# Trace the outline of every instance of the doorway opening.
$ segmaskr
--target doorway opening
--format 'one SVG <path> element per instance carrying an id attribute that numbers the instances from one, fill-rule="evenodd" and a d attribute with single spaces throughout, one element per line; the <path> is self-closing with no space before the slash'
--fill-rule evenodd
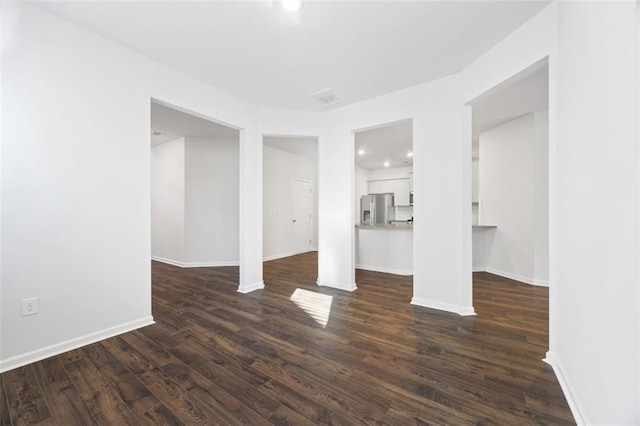
<path id="1" fill-rule="evenodd" d="M 412 285 L 413 263 L 413 119 L 401 121 L 354 131 L 354 218 L 355 232 L 354 241 L 356 270 L 380 272 L 412 277 L 406 284 Z"/>
<path id="2" fill-rule="evenodd" d="M 239 130 L 195 115 L 157 101 L 151 100 L 151 137 L 151 256 L 152 260 L 184 268 L 197 267 L 233 267 L 235 284 L 238 285 L 239 242 Z"/>
<path id="3" fill-rule="evenodd" d="M 268 261 L 310 252 L 317 251 L 318 220 L 317 209 L 318 141 L 317 137 L 299 136 L 280 136 L 264 135 L 263 140 L 263 260 Z"/>
<path id="4" fill-rule="evenodd" d="M 531 285 L 549 287 L 549 67 L 546 59 L 529 67 L 478 98 L 471 103 L 472 113 L 472 262 L 474 281 L 501 282 L 514 284 L 512 280 Z M 540 295 L 549 293 L 540 288 Z M 532 296 L 531 304 L 537 303 Z M 548 312 L 549 305 L 543 307 Z"/>

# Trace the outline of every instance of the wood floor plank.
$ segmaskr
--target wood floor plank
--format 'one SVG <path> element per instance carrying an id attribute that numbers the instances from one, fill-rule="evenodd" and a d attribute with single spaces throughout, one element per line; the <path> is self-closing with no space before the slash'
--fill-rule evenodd
<path id="1" fill-rule="evenodd" d="M 150 396 L 150 392 L 135 376 L 127 367 L 123 364 L 107 349 L 103 343 L 96 343 L 83 348 L 87 358 L 93 363 L 100 372 L 104 379 L 118 395 L 121 400 L 129 405 L 134 401 Z"/>
<path id="2" fill-rule="evenodd" d="M 81 398 L 74 386 L 68 379 L 62 379 L 44 387 L 47 402 L 51 412 L 51 423 L 58 425 L 97 425 L 98 423 L 83 400 Z"/>
<path id="3" fill-rule="evenodd" d="M 125 404 L 108 384 L 96 368 L 87 358 L 84 357 L 64 366 L 70 381 L 71 381 L 98 424 L 115 424 L 136 425 L 140 423 Z"/>
<path id="4" fill-rule="evenodd" d="M 39 383 L 43 388 L 45 398 L 51 414 L 51 424 L 84 424 L 86 425 L 96 424 L 96 420 L 91 414 L 88 408 L 69 379 L 62 363 L 60 357 L 52 357 L 33 364 L 34 370 Z"/>
<path id="5" fill-rule="evenodd" d="M 3 374 L 4 378 L 4 385 L 10 413 L 13 424 L 33 424 L 44 421 L 50 418 L 51 414 L 44 397 L 43 390 L 38 381 L 32 365 L 28 365 L 10 371 Z"/>
<path id="6" fill-rule="evenodd" d="M 204 404 L 191 394 L 180 387 L 175 381 L 158 369 L 153 369 L 143 372 L 138 376 L 153 393 L 157 398 L 161 399 L 170 410 L 183 422 L 187 424 L 224 424 L 222 418 L 218 415 L 209 407 Z"/>
<path id="7" fill-rule="evenodd" d="M 377 424 L 404 425 L 499 424 L 576 424 L 552 369 L 542 361 L 548 347 L 548 289 L 519 283 L 486 273 L 474 273 L 474 307 L 478 316 L 467 317 L 412 305 L 412 277 L 356 270 L 357 291 L 347 292 L 316 285 L 317 253 L 307 253 L 264 263 L 265 289 L 246 294 L 237 293 L 238 267 L 181 268 L 152 261 L 153 325 L 78 349 L 0 375 L 0 425 L 145 424 L 253 424 Z M 319 305 L 291 300 L 295 292 L 331 300 L 326 323 L 318 323 Z"/>
<path id="8" fill-rule="evenodd" d="M 0 375 L 0 425 L 11 425 L 11 419 L 9 410 L 9 406 L 7 398 L 7 393 L 6 389 L 4 385 L 4 375 Z"/>

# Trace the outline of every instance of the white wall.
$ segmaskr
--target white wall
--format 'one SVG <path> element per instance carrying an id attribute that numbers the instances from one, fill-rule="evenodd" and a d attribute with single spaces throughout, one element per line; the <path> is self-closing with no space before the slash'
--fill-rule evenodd
<path id="1" fill-rule="evenodd" d="M 640 327 L 638 320 L 639 307 L 638 242 L 638 100 L 635 96 L 638 87 L 636 3 L 628 2 L 558 3 L 556 188 L 557 196 L 557 286 L 556 293 L 557 315 L 550 355 L 561 371 L 586 424 L 640 424 L 638 377 L 640 365 L 639 349 Z"/>
<path id="2" fill-rule="evenodd" d="M 292 179 L 299 179 L 311 182 L 314 194 L 317 192 L 316 177 L 316 164 L 310 159 L 264 145 L 264 175 L 263 179 L 264 191 L 264 206 L 263 210 L 264 230 L 264 259 L 269 260 L 292 255 L 296 253 L 295 248 L 292 221 L 293 216 Z M 313 216 L 313 227 L 317 230 L 317 208 L 314 195 Z M 312 248 L 318 246 L 315 237 L 315 229 L 312 233 Z"/>
<path id="3" fill-rule="evenodd" d="M 172 260 L 174 262 L 181 263 L 185 261 L 185 138 L 180 138 L 155 147 L 151 151 L 151 255 L 158 259 Z"/>
<path id="4" fill-rule="evenodd" d="M 185 170 L 185 266 L 214 266 L 237 265 L 239 257 L 239 140 L 229 140 L 186 137 Z"/>
<path id="5" fill-rule="evenodd" d="M 612 3 L 554 2 L 465 69 L 461 74 L 320 114 L 261 110 L 50 15 L 29 4 L 2 3 L 2 115 L 2 301 L 0 371 L 151 322 L 149 265 L 150 233 L 149 101 L 152 97 L 240 128 L 240 291 L 248 291 L 262 286 L 262 217 L 254 213 L 262 208 L 262 141 L 259 133 L 319 135 L 319 284 L 354 289 L 353 130 L 414 117 L 415 187 L 416 194 L 414 240 L 414 295 L 431 306 L 467 313 L 470 306 L 471 234 L 471 146 L 469 112 L 461 106 L 536 62 L 550 57 L 550 351 L 548 356 L 580 421 L 596 423 L 638 423 L 639 392 L 638 201 L 636 26 L 636 5 L 629 1 Z M 40 315 L 26 318 L 18 316 L 21 298 L 40 296 Z"/>
<path id="6" fill-rule="evenodd" d="M 547 258 L 537 258 L 536 245 L 540 250 L 547 240 L 543 235 L 548 236 L 548 228 L 541 227 L 547 222 L 535 215 L 548 216 L 548 200 L 546 160 L 542 155 L 547 150 L 536 145 L 548 145 L 546 132 L 536 131 L 541 126 L 536 124 L 537 119 L 543 120 L 543 127 L 546 122 L 546 113 L 535 114 L 531 113 L 479 134 L 479 196 L 482 201 L 482 224 L 497 225 L 497 229 L 492 232 L 475 233 L 476 238 L 492 239 L 485 243 L 490 252 L 485 254 L 487 271 L 531 284 L 548 285 Z M 537 268 L 540 275 L 535 274 Z M 539 207 L 536 202 L 542 203 Z"/>
<path id="7" fill-rule="evenodd" d="M 533 213 L 534 227 L 534 260 L 533 277 L 537 284 L 548 285 L 549 279 L 549 125 L 548 110 L 534 112 L 534 154 L 533 203 L 534 209 Z"/>
<path id="8" fill-rule="evenodd" d="M 550 349 L 545 360 L 553 366 L 577 421 L 581 424 L 637 424 L 640 420 L 639 359 L 638 238 L 638 202 L 637 101 L 632 94 L 637 93 L 637 21 L 634 1 L 619 2 L 554 2 L 486 53 L 463 71 L 463 101 L 467 102 L 496 88 L 502 82 L 547 56 L 550 70 L 549 125 L 549 203 Z"/>
<path id="9" fill-rule="evenodd" d="M 351 290 L 355 289 L 355 260 L 353 220 L 355 213 L 353 130 L 412 118 L 414 127 L 414 192 L 419 195 L 415 203 L 414 210 L 414 303 L 467 314 L 473 312 L 471 305 L 471 248 L 466 262 L 463 255 L 462 239 L 465 232 L 471 233 L 470 227 L 462 225 L 470 223 L 470 186 L 463 177 L 464 155 L 470 163 L 471 147 L 465 147 L 461 126 L 467 117 L 460 101 L 460 81 L 454 76 L 327 112 L 319 150 L 320 172 L 319 199 L 320 206 L 319 265 L 319 284 Z M 463 212 L 463 203 L 469 211 Z"/>
<path id="10" fill-rule="evenodd" d="M 240 291 L 247 291 L 262 286 L 262 219 L 254 213 L 261 208 L 262 141 L 258 135 L 257 108 L 156 63 L 140 55 L 56 17 L 29 3 L 2 4 L 2 152 L 2 239 L 2 302 L 0 370 L 5 370 L 152 322 L 149 256 L 151 251 L 150 194 L 150 149 L 149 138 L 150 104 L 151 98 L 241 128 L 240 215 Z M 21 299 L 39 296 L 40 314 L 29 317 L 20 317 Z"/>
<path id="11" fill-rule="evenodd" d="M 472 158 L 472 200 L 473 202 L 477 202 L 479 197 L 479 158 Z"/>
<path id="12" fill-rule="evenodd" d="M 239 252 L 238 209 L 239 175 L 238 140 L 185 137 L 152 148 L 151 206 L 152 246 L 152 259 L 183 267 L 222 266 L 237 265 Z"/>
<path id="13" fill-rule="evenodd" d="M 354 169 L 354 214 L 354 224 L 358 225 L 361 221 L 360 213 L 361 205 L 360 201 L 362 196 L 368 194 L 368 190 L 369 170 L 365 168 L 356 165 Z"/>

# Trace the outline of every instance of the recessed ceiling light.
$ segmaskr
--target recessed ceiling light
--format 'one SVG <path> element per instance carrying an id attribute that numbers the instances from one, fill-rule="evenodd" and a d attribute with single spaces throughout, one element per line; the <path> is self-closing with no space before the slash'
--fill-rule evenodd
<path id="1" fill-rule="evenodd" d="M 357 151 L 358 155 L 363 155 L 365 154 L 365 150 L 361 149 Z"/>
<path id="2" fill-rule="evenodd" d="M 413 152 L 409 151 L 407 154 L 407 157 L 413 157 Z"/>
<path id="3" fill-rule="evenodd" d="M 390 165 L 391 164 L 387 161 L 383 163 L 384 167 L 389 167 Z"/>
<path id="4" fill-rule="evenodd" d="M 284 9 L 290 12 L 294 12 L 300 9 L 301 4 L 301 0 L 282 0 L 282 2 Z"/>

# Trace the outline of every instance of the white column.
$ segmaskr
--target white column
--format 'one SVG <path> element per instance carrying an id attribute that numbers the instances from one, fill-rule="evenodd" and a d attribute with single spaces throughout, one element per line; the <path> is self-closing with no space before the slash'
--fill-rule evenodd
<path id="1" fill-rule="evenodd" d="M 240 271 L 238 292 L 246 293 L 264 288 L 262 265 L 262 254 L 263 248 L 262 231 L 262 141 L 256 128 L 245 128 L 240 131 L 240 176 L 239 185 L 240 189 L 239 200 L 240 218 L 239 222 L 240 234 L 239 242 L 240 256 Z"/>

